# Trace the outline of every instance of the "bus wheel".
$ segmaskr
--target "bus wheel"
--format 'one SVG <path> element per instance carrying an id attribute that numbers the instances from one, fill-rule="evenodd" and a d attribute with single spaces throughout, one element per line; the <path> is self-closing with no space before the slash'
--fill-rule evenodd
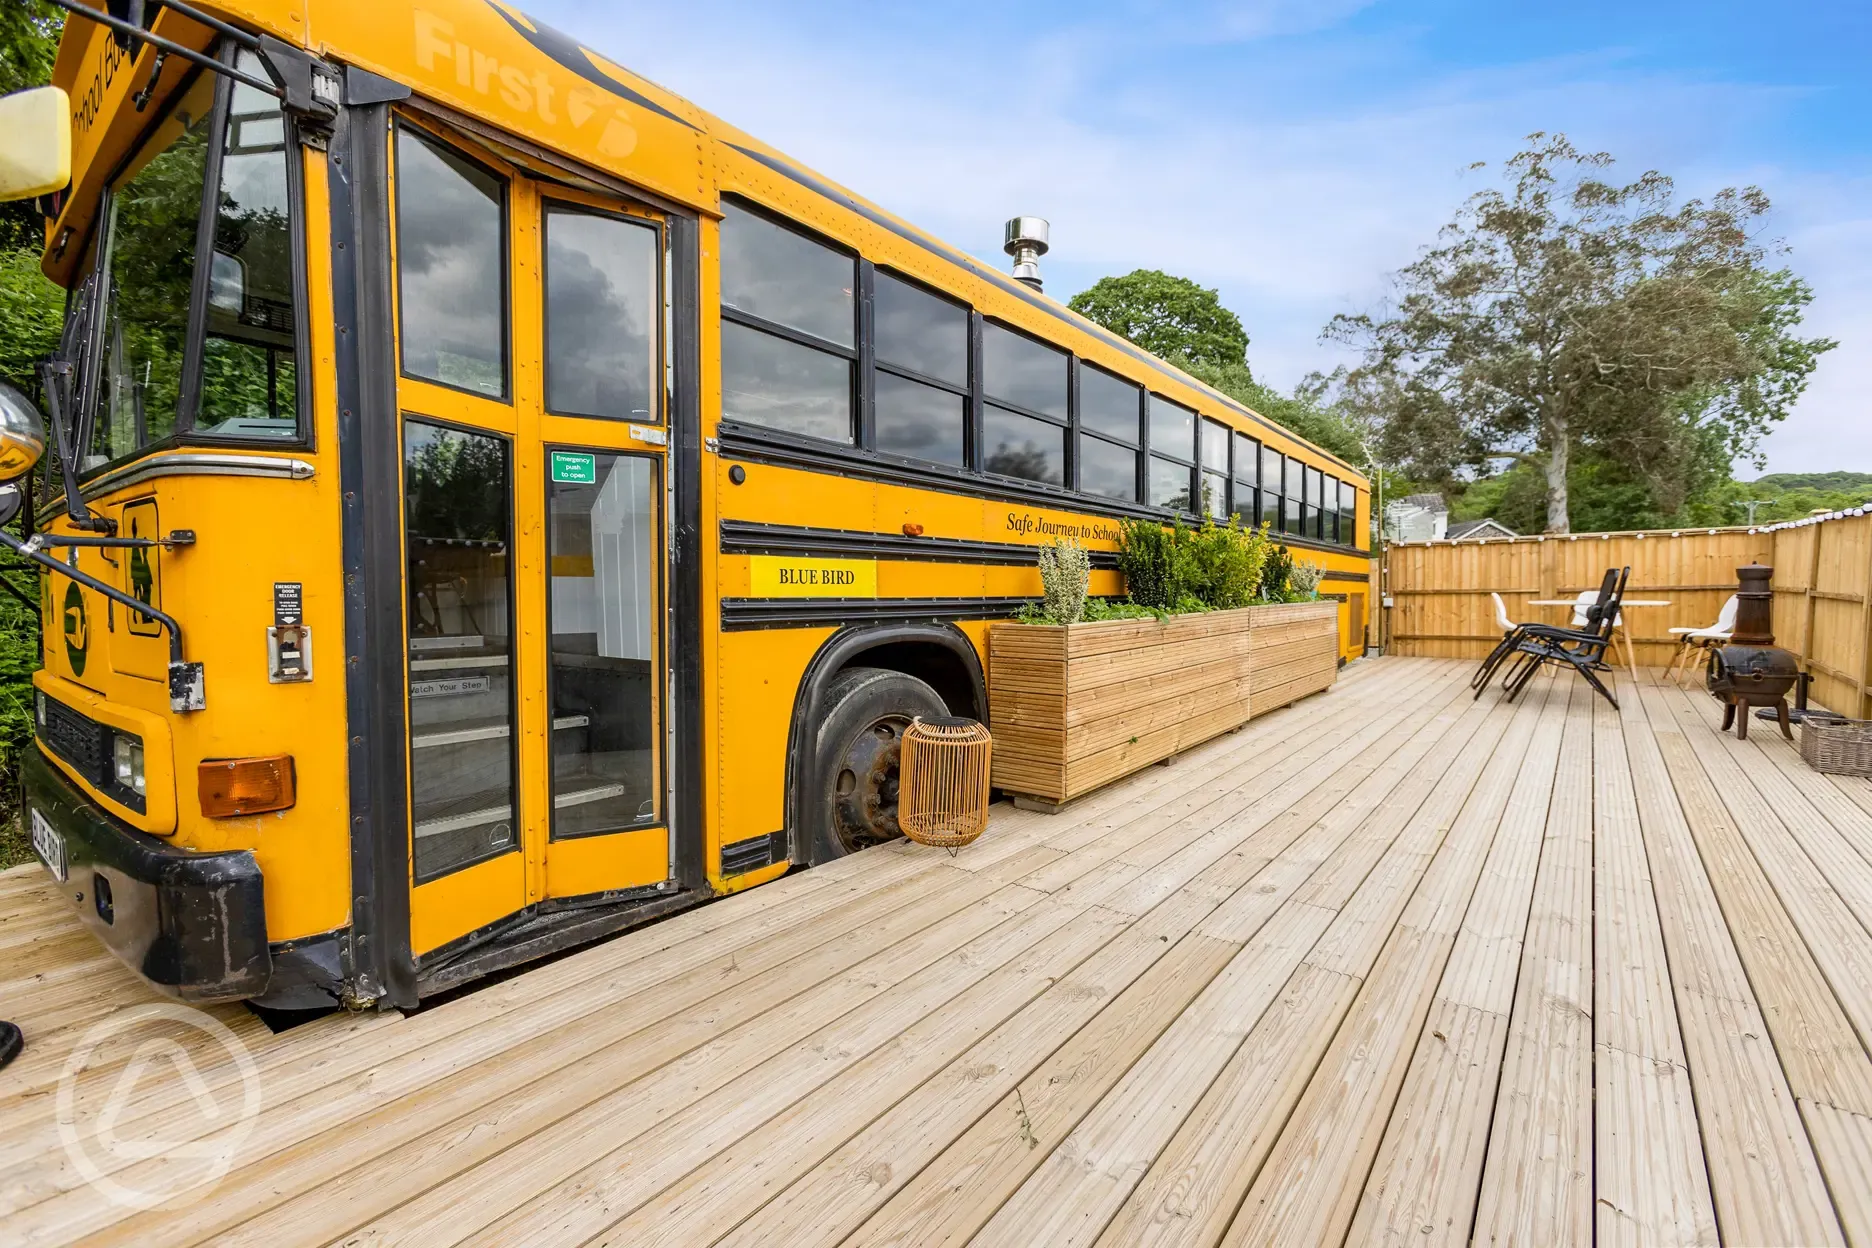
<path id="1" fill-rule="evenodd" d="M 811 859 L 816 865 L 901 836 L 897 818 L 899 765 L 903 732 L 915 716 L 942 716 L 948 713 L 945 703 L 927 683 L 902 673 L 876 668 L 853 668 L 837 675 L 827 692 L 830 709 L 819 729 L 816 745 L 817 773 L 823 785 Z"/>

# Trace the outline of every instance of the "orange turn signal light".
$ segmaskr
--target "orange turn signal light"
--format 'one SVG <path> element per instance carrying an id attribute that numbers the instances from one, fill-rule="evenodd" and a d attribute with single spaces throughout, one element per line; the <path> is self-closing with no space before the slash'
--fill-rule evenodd
<path id="1" fill-rule="evenodd" d="M 292 755 L 203 761 L 198 768 L 198 788 L 200 807 L 205 816 L 219 818 L 248 815 L 285 809 L 294 805 L 296 798 L 295 772 Z"/>

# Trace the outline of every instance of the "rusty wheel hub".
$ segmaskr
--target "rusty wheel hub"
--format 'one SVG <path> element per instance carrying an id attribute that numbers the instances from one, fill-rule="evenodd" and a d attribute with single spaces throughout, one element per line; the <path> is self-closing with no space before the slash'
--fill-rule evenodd
<path id="1" fill-rule="evenodd" d="M 847 854 L 902 836 L 897 817 L 902 736 L 910 721 L 908 717 L 892 715 L 874 721 L 850 738 L 833 777 L 835 831 Z"/>

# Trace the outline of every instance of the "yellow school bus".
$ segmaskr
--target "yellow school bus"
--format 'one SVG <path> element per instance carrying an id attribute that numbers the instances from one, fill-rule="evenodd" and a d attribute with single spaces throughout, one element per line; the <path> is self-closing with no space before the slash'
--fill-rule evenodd
<path id="1" fill-rule="evenodd" d="M 1093 594 L 1118 595 L 1118 520 L 1238 515 L 1324 567 L 1347 657 L 1364 646 L 1369 495 L 1358 471 L 1070 311 L 1031 284 L 942 243 L 500 0 L 255 0 L 82 7 L 73 7 L 54 71 L 66 116 L 5 138 L 47 168 L 45 271 L 70 293 L 65 343 L 43 371 L 44 470 L 9 488 L 31 535 L 15 547 L 40 565 L 46 642 L 25 784 L 33 843 L 92 930 L 148 980 L 188 1000 L 250 998 L 281 1007 L 396 1005 L 895 836 L 896 734 L 919 713 L 986 718 L 985 630 L 1040 594 L 1035 546 L 1071 534 L 1093 550 Z M 33 413 L 13 414 L 16 446 L 32 442 Z"/>

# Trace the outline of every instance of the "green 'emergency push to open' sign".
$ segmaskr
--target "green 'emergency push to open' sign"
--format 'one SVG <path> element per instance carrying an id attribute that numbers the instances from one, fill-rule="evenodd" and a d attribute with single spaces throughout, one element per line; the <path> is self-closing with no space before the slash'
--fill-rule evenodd
<path id="1" fill-rule="evenodd" d="M 560 451 L 553 451 L 551 457 L 551 480 L 556 483 L 579 484 L 592 484 L 596 481 L 595 458 L 592 454 Z"/>

